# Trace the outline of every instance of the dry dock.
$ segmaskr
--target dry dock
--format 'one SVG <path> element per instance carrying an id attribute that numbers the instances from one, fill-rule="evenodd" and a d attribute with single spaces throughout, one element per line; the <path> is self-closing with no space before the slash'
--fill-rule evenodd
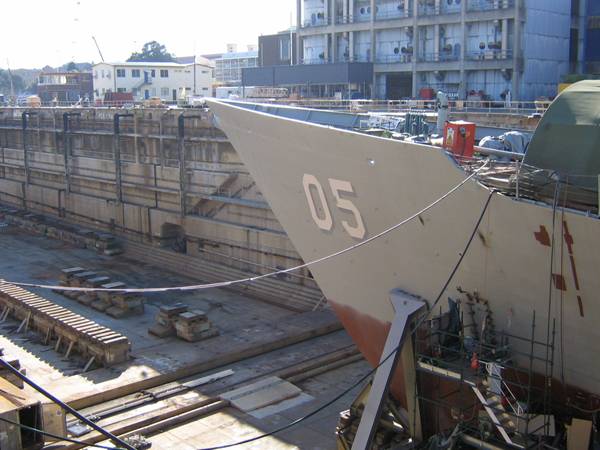
<path id="1" fill-rule="evenodd" d="M 185 294 L 153 294 L 147 296 L 144 314 L 134 317 L 115 319 L 56 292 L 35 290 L 40 296 L 126 336 L 131 340 L 131 358 L 126 362 L 108 367 L 93 367 L 83 373 L 85 361 L 75 353 L 66 358 L 63 350 L 57 353 L 54 342 L 44 343 L 42 336 L 32 330 L 18 332 L 19 323 L 10 317 L 0 325 L 0 347 L 20 362 L 30 377 L 64 400 L 88 414 L 140 398 L 140 393 L 161 392 L 210 375 L 232 370 L 226 377 L 160 400 L 155 396 L 148 404 L 106 418 L 99 424 L 126 433 L 169 419 L 168 424 L 149 433 L 149 440 L 158 448 L 195 448 L 229 442 L 273 429 L 312 410 L 364 375 L 368 368 L 330 311 L 322 307 L 315 311 L 299 312 L 229 291 L 211 290 Z M 0 270 L 5 278 L 14 281 L 57 284 L 62 267 L 85 266 L 107 276 L 116 277 L 131 286 L 184 285 L 196 280 L 121 256 L 105 256 L 8 225 L 0 230 Z M 174 337 L 160 338 L 148 333 L 161 306 L 184 302 L 194 309 L 202 309 L 219 332 L 217 336 L 193 344 Z M 334 431 L 339 411 L 343 410 L 349 399 L 342 399 L 302 426 L 247 448 L 334 448 Z M 223 401 L 212 408 L 206 408 L 221 399 L 220 395 L 268 377 L 276 377 L 297 387 L 284 405 L 276 395 L 270 410 L 245 412 Z M 200 413 L 190 414 L 192 406 L 205 403 L 205 407 Z M 80 437 L 98 442 L 102 438 L 91 433 Z"/>

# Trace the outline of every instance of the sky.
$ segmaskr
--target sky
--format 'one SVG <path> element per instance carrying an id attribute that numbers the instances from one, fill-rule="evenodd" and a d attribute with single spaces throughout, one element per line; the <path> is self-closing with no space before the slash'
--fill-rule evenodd
<path id="1" fill-rule="evenodd" d="M 270 34 L 290 28 L 290 14 L 295 25 L 295 0 L 71 0 L 20 0 L 2 2 L 2 25 L 0 29 L 0 68 L 7 68 L 7 60 L 11 69 L 24 68 L 40 68 L 46 65 L 57 66 L 73 60 L 77 62 L 100 62 L 100 57 L 91 36 L 96 38 L 106 62 L 122 61 L 128 58 L 132 52 L 139 51 L 145 42 L 155 40 L 166 46 L 168 51 L 178 56 L 212 53 L 225 52 L 227 43 L 237 43 L 239 51 L 246 50 L 248 44 L 257 44 L 260 34 Z"/>

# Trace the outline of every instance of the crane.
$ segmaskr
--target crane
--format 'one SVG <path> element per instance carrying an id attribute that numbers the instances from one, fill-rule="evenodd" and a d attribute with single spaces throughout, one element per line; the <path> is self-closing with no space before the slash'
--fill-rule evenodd
<path id="1" fill-rule="evenodd" d="M 92 38 L 94 42 L 99 53 L 100 57 L 103 63 L 104 62 L 106 61 L 104 59 L 102 53 L 95 37 L 93 35 Z"/>

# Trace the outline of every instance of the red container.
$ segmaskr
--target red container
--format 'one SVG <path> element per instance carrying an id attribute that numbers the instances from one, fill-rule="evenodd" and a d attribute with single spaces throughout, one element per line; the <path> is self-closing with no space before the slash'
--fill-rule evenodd
<path id="1" fill-rule="evenodd" d="M 421 88 L 419 92 L 419 98 L 423 100 L 433 100 L 436 94 L 433 88 Z"/>
<path id="2" fill-rule="evenodd" d="M 462 121 L 457 121 L 453 122 L 446 122 L 443 139 L 443 147 L 451 152 L 456 156 L 462 158 L 472 158 L 474 153 L 476 125 L 474 123 Z"/>

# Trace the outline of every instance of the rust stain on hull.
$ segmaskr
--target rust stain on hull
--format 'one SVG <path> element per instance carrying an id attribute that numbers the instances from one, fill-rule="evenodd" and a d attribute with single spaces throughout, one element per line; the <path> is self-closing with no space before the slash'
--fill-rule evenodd
<path id="1" fill-rule="evenodd" d="M 391 322 L 382 322 L 351 307 L 330 300 L 330 304 L 346 330 L 369 363 L 374 367 L 379 363 L 388 334 L 391 327 Z M 403 369 L 399 363 L 393 376 L 390 388 L 393 396 L 406 408 L 406 394 L 403 375 Z"/>

